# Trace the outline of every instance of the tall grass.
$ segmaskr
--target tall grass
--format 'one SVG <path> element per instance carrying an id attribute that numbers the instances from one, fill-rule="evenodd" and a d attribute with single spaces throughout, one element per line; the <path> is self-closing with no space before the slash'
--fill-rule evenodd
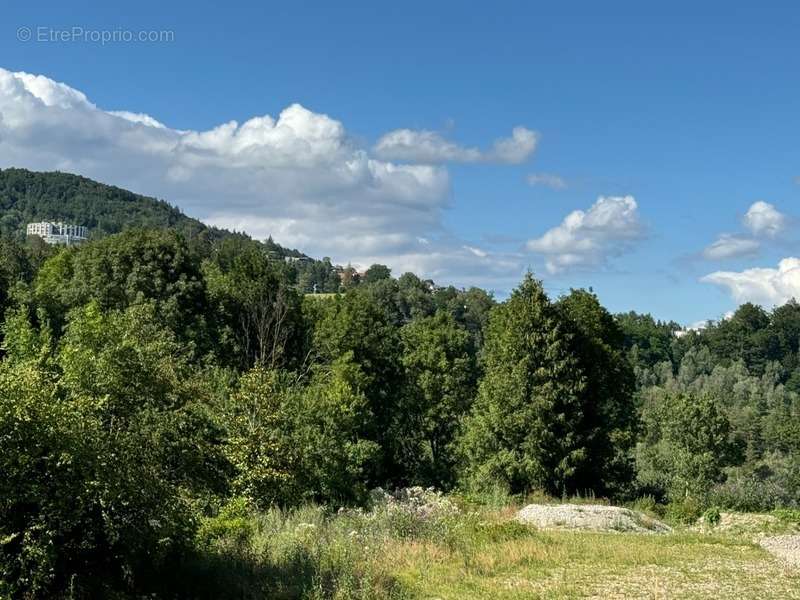
<path id="1" fill-rule="evenodd" d="M 674 578 L 682 582 L 687 573 L 697 573 L 715 592 L 724 593 L 714 582 L 719 578 L 752 588 L 754 594 L 769 580 L 782 590 L 799 582 L 779 579 L 775 569 L 765 568 L 767 557 L 747 540 L 685 530 L 664 536 L 539 531 L 512 520 L 517 507 L 535 497 L 513 498 L 500 491 L 448 498 L 420 490 L 400 496 L 379 493 L 371 509 L 334 510 L 319 506 L 257 512 L 241 500 L 232 501 L 213 518 L 204 519 L 197 535 L 195 555 L 176 567 L 164 597 L 210 599 L 406 600 L 412 598 L 479 598 L 578 597 L 596 586 L 601 596 L 607 585 L 643 586 L 648 579 L 638 571 L 650 564 L 668 590 Z M 764 570 L 764 577 L 755 578 L 741 567 Z M 638 507 L 652 510 L 653 499 L 643 499 Z"/>

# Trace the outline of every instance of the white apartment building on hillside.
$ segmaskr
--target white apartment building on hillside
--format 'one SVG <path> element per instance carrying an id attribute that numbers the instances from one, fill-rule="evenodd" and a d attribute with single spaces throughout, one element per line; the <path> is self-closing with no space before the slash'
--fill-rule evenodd
<path id="1" fill-rule="evenodd" d="M 77 225 L 67 224 L 60 222 L 40 222 L 27 224 L 26 234 L 29 236 L 35 235 L 41 237 L 47 244 L 61 244 L 70 245 L 87 241 L 89 232 L 88 227 Z"/>

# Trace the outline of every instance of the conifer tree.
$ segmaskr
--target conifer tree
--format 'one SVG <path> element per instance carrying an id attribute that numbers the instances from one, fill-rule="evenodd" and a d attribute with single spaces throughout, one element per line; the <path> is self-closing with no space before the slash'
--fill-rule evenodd
<path id="1" fill-rule="evenodd" d="M 486 338 L 484 358 L 485 374 L 461 444 L 467 480 L 485 485 L 490 482 L 502 483 L 514 494 L 536 488 L 553 494 L 571 490 L 573 478 L 588 458 L 580 430 L 582 419 L 582 398 L 587 382 L 571 349 L 571 336 L 560 319 L 556 308 L 547 297 L 540 282 L 528 274 L 507 302 L 496 307 L 491 313 Z"/>

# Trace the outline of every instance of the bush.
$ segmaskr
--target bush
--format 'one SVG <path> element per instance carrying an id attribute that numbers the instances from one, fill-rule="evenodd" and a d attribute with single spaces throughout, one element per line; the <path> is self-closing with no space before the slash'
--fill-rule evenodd
<path id="1" fill-rule="evenodd" d="M 665 514 L 665 518 L 673 523 L 688 524 L 692 524 L 700 517 L 702 510 L 702 506 L 697 500 L 692 497 L 687 497 L 683 499 L 670 502 L 666 507 Z"/>
<path id="2" fill-rule="evenodd" d="M 797 501 L 781 485 L 770 479 L 763 479 L 755 475 L 751 475 L 729 480 L 713 488 L 710 493 L 709 500 L 714 504 L 732 511 L 743 512 L 766 512 L 779 507 L 792 506 Z"/>
<path id="3" fill-rule="evenodd" d="M 721 517 L 720 510 L 716 507 L 711 507 L 706 510 L 703 514 L 703 520 L 708 527 L 714 527 L 720 523 Z"/>
<path id="4" fill-rule="evenodd" d="M 663 504 L 659 504 L 652 495 L 646 495 L 638 498 L 629 505 L 631 509 L 642 513 L 654 515 L 659 517 L 663 517 L 665 513 L 665 508 Z"/>
<path id="5" fill-rule="evenodd" d="M 10 597 L 58 597 L 69 588 L 74 597 L 110 597 L 115 591 L 148 590 L 155 574 L 179 555 L 192 535 L 193 519 L 189 505 L 165 477 L 159 455 L 150 445 L 152 438 L 139 428 L 119 429 L 110 436 L 97 417 L 75 402 L 59 398 L 52 380 L 26 365 L 10 369 L 0 368 L 0 497 L 0 580 L 8 584 L 2 592 Z"/>

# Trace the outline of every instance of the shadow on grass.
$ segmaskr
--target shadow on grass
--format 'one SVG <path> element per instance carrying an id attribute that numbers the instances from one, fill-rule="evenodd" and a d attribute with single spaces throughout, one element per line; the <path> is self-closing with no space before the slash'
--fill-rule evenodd
<path id="1" fill-rule="evenodd" d="M 164 598 L 203 600 L 264 600 L 309 600 L 338 599 L 369 600 L 376 599 L 399 600 L 409 598 L 409 594 L 399 582 L 390 576 L 376 574 L 357 564 L 332 564 L 319 558 L 306 549 L 298 548 L 291 555 L 281 557 L 280 562 L 268 562 L 246 557 L 216 553 L 198 554 L 188 557 L 165 573 L 157 594 Z"/>

